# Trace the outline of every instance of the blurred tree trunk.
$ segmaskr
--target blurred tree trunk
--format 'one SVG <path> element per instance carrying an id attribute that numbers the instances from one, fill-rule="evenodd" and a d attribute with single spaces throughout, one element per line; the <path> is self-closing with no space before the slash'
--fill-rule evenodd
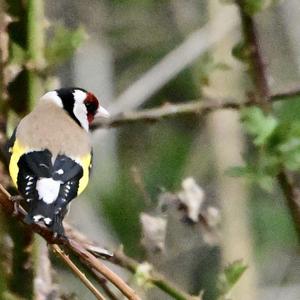
<path id="1" fill-rule="evenodd" d="M 232 291 L 232 299 L 252 300 L 256 299 L 256 285 L 255 266 L 252 253 L 251 236 L 248 221 L 249 213 L 247 206 L 248 191 L 244 183 L 241 179 L 227 177 L 224 173 L 226 169 L 233 166 L 242 164 L 241 153 L 243 152 L 244 140 L 241 132 L 238 113 L 234 111 L 220 111 L 209 115 L 207 122 L 207 128 L 210 133 L 211 143 L 214 149 L 215 155 L 215 164 L 217 175 L 217 196 L 220 201 L 222 216 L 222 240 L 221 244 L 222 250 L 223 264 L 225 265 L 236 260 L 241 259 L 250 267 Z M 221 98 L 232 97 L 243 100 L 244 96 L 243 75 L 242 67 L 237 61 L 232 58 L 231 51 L 234 45 L 238 42 L 239 35 L 239 31 L 234 31 L 221 43 L 213 50 L 213 55 L 216 62 L 226 63 L 231 67 L 228 71 L 215 71 L 210 77 L 210 85 L 204 92 L 215 97 L 221 96 Z M 227 19 L 238 18 L 238 13 L 235 5 L 224 5 L 219 3 L 219 1 L 214 0 L 209 2 L 209 15 L 213 18 L 217 13 L 221 12 L 227 15 Z M 226 24 L 219 24 L 216 26 L 226 26 Z M 218 27 L 210 30 L 218 30 Z"/>

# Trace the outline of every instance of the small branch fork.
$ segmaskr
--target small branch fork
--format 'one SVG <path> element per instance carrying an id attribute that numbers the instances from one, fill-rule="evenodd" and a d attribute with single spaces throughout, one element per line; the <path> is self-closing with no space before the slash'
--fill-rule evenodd
<path id="1" fill-rule="evenodd" d="M 70 256 L 66 255 L 60 247 L 59 245 L 55 244 L 54 244 L 50 246 L 52 248 L 53 252 L 60 256 L 63 261 L 69 266 L 72 271 L 84 284 L 95 296 L 98 300 L 105 300 L 104 296 L 98 291 L 95 287 L 88 279 L 85 275 L 85 274 L 81 272 L 78 268 L 72 261 L 69 257 Z"/>
<path id="2" fill-rule="evenodd" d="M 99 260 L 95 256 L 89 252 L 89 247 L 87 244 L 86 246 L 73 240 L 66 241 L 65 239 L 59 238 L 55 238 L 52 233 L 45 227 L 38 224 L 32 224 L 27 226 L 40 235 L 50 244 L 60 244 L 64 245 L 67 249 L 79 257 L 80 260 L 87 266 L 92 269 L 96 270 L 119 289 L 128 299 L 133 300 L 141 300 L 136 294 L 118 275 L 113 272 L 108 268 Z M 0 203 L 5 211 L 7 213 L 11 215 L 14 213 L 14 203 L 11 199 L 11 195 L 0 184 Z M 16 218 L 23 221 L 26 214 L 25 210 L 19 205 L 18 212 L 14 214 Z M 61 256 L 62 252 L 56 247 L 53 249 Z M 65 258 L 64 256 L 64 261 L 67 262 Z M 105 252 L 104 255 L 108 255 Z"/>
<path id="3" fill-rule="evenodd" d="M 68 241 L 61 238 L 54 238 L 52 233 L 44 226 L 37 224 L 27 225 L 29 224 L 23 224 L 44 238 L 50 246 L 63 260 L 89 289 L 93 292 L 97 299 L 106 299 L 96 289 L 85 276 L 74 264 L 58 245 L 62 245 L 67 250 L 76 255 L 84 265 L 88 267 L 101 283 L 104 278 L 115 286 L 130 300 L 142 300 L 136 294 L 118 275 L 113 272 L 100 261 L 98 257 L 106 258 L 111 262 L 125 268 L 134 274 L 139 266 L 138 262 L 126 256 L 122 251 L 117 251 L 113 256 L 107 251 L 99 247 L 94 243 L 89 240 L 82 234 L 65 223 L 66 232 L 68 237 Z M 178 300 L 201 300 L 200 296 L 193 297 L 180 289 L 174 284 L 168 281 L 164 276 L 153 270 L 149 276 L 149 281 L 162 290 L 173 297 Z M 9 215 L 13 215 L 15 209 L 14 203 L 11 199 L 11 196 L 0 183 L 0 204 L 5 212 Z M 20 205 L 17 212 L 13 216 L 22 222 L 27 213 Z"/>

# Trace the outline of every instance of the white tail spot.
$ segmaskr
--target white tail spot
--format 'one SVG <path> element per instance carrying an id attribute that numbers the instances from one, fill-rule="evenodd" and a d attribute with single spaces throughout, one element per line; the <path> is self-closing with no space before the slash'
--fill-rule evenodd
<path id="1" fill-rule="evenodd" d="M 57 199 L 59 193 L 61 182 L 61 181 L 54 180 L 51 178 L 42 178 L 37 181 L 36 188 L 38 192 L 39 196 L 39 198 L 47 204 L 51 204 L 52 203 Z"/>

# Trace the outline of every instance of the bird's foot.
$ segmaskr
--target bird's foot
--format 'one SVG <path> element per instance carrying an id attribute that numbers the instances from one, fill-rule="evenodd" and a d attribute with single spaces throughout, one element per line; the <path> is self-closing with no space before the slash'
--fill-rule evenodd
<path id="1" fill-rule="evenodd" d="M 62 223 L 62 219 L 64 219 L 59 215 L 61 214 L 56 214 L 54 218 L 53 222 L 50 227 L 53 233 L 53 239 L 59 239 L 65 242 L 69 241 L 68 240 L 68 238 L 66 237 L 64 228 Z"/>
<path id="2" fill-rule="evenodd" d="M 12 215 L 15 216 L 17 216 L 19 213 L 20 203 L 23 198 L 21 196 L 17 195 L 14 196 L 11 196 L 10 199 L 13 203 L 14 207 L 14 209 Z"/>

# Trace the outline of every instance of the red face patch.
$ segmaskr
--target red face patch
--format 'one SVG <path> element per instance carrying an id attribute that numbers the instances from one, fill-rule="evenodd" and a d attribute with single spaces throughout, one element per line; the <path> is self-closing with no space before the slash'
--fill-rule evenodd
<path id="1" fill-rule="evenodd" d="M 87 116 L 89 124 L 91 124 L 94 119 L 94 117 L 97 112 L 99 106 L 99 102 L 98 100 L 92 93 L 88 92 L 87 95 L 86 99 L 85 99 L 84 103 L 87 109 Z"/>

